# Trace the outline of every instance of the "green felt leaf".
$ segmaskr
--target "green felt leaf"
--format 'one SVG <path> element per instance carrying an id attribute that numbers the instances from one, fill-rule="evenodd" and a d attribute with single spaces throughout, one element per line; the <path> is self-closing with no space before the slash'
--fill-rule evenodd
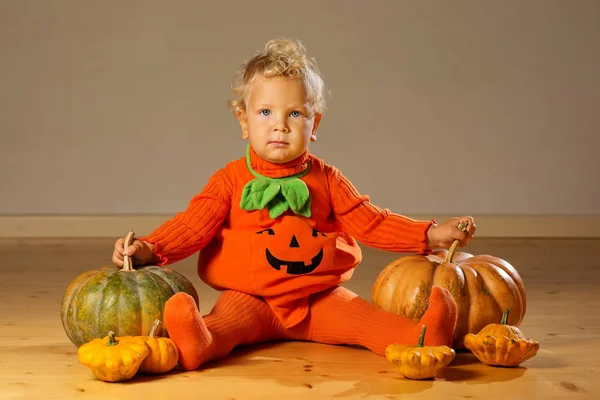
<path id="1" fill-rule="evenodd" d="M 304 204 L 299 210 L 295 211 L 296 214 L 309 218 L 311 217 L 311 206 L 312 198 L 309 196 L 307 200 Z"/>
<path id="2" fill-rule="evenodd" d="M 255 181 L 254 180 L 247 183 L 243 189 L 240 204 L 240 208 L 249 211 L 253 210 L 258 209 L 259 204 L 259 199 L 256 193 L 252 191 L 252 187 Z"/>
<path id="3" fill-rule="evenodd" d="M 278 217 L 282 214 L 289 209 L 289 205 L 284 197 L 280 193 L 268 204 L 268 208 L 270 217 L 274 219 Z"/>
<path id="4" fill-rule="evenodd" d="M 286 181 L 282 186 L 282 194 L 287 201 L 292 211 L 296 212 L 303 207 L 310 196 L 308 188 L 306 184 L 298 178 Z"/>
<path id="5" fill-rule="evenodd" d="M 281 189 L 281 185 L 276 181 L 271 181 L 263 192 L 262 197 L 260 201 L 260 209 L 264 208 L 266 206 L 280 193 Z"/>

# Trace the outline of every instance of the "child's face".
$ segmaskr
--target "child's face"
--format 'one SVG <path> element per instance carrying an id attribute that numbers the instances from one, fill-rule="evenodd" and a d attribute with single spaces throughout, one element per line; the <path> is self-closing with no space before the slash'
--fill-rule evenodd
<path id="1" fill-rule="evenodd" d="M 310 107 L 306 93 L 300 81 L 294 79 L 281 77 L 273 78 L 260 78 L 253 83 L 249 91 L 246 109 L 238 114 L 242 130 L 242 138 L 249 139 L 252 147 L 259 157 L 267 161 L 275 163 L 285 163 L 293 160 L 303 154 L 308 147 L 310 141 L 316 140 L 317 128 L 321 118 L 321 114 L 314 114 Z"/>

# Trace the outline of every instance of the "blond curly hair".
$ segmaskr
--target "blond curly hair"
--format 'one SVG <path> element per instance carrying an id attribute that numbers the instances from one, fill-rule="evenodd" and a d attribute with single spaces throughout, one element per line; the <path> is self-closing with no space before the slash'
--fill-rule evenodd
<path id="1" fill-rule="evenodd" d="M 240 111 L 245 111 L 249 90 L 253 82 L 258 78 L 287 77 L 300 80 L 306 91 L 312 111 L 316 113 L 323 113 L 325 109 L 325 96 L 326 92 L 322 76 L 314 59 L 307 56 L 305 47 L 298 41 L 283 39 L 278 39 L 267 42 L 265 49 L 244 63 L 242 69 L 238 72 L 231 85 L 231 89 L 235 99 L 228 101 L 228 106 L 236 116 Z"/>

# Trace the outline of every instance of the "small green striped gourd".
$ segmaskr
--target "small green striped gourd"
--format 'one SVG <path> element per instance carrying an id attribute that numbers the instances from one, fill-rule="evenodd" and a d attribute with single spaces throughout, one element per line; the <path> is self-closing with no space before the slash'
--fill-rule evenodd
<path id="1" fill-rule="evenodd" d="M 96 338 L 103 338 L 108 331 L 114 331 L 116 336 L 142 336 L 148 333 L 156 319 L 163 320 L 163 309 L 166 302 L 173 294 L 182 291 L 192 296 L 198 305 L 198 295 L 192 283 L 183 275 L 167 267 L 145 266 L 134 269 L 130 259 L 126 255 L 123 268 L 107 266 L 85 272 L 74 279 L 68 286 L 64 293 L 61 304 L 61 318 L 64 329 L 71 342 L 78 347 Z M 169 337 L 163 323 L 159 332 L 155 332 L 156 336 Z M 130 232 L 128 239 L 134 236 Z"/>

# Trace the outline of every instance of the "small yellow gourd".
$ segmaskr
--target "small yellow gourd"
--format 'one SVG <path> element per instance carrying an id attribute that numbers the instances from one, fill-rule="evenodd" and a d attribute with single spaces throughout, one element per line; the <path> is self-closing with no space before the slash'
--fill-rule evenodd
<path id="1" fill-rule="evenodd" d="M 507 324 L 508 316 L 511 309 L 506 309 L 503 314 L 500 324 L 490 324 L 483 328 L 477 335 L 471 334 L 467 334 L 464 339 L 464 343 L 466 348 L 472 351 L 475 356 L 483 363 L 489 365 L 511 367 L 516 366 L 531 358 L 536 355 L 540 345 L 536 341 L 526 338 L 518 327 Z"/>
<path id="2" fill-rule="evenodd" d="M 154 323 L 148 337 L 143 337 L 149 350 L 149 355 L 145 358 L 140 367 L 140 372 L 152 374 L 159 374 L 167 372 L 171 370 L 177 365 L 179 357 L 179 351 L 175 344 L 171 339 L 164 337 L 155 337 L 155 332 L 160 322 L 157 318 Z"/>
<path id="3" fill-rule="evenodd" d="M 448 365 L 455 357 L 455 351 L 451 348 L 447 346 L 423 346 L 426 329 L 426 325 L 422 326 L 417 346 L 393 344 L 388 345 L 385 352 L 386 358 L 393 363 L 400 374 L 405 377 L 411 379 L 427 379 L 435 377 L 439 371 Z"/>
<path id="4" fill-rule="evenodd" d="M 128 336 L 116 337 L 114 332 L 110 331 L 106 337 L 94 339 L 78 348 L 78 360 L 84 365 L 90 368 L 96 377 L 102 381 L 111 382 L 116 382 L 131 379 L 137 372 L 144 358 L 148 355 L 149 351 L 143 338 Z"/>

